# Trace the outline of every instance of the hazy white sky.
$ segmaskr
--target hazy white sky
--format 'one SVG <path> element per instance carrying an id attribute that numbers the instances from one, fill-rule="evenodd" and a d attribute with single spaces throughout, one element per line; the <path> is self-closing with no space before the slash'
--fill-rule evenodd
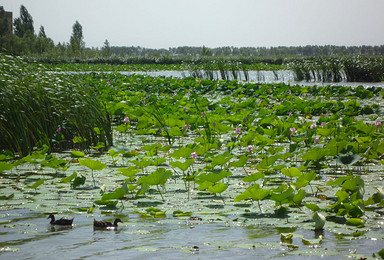
<path id="1" fill-rule="evenodd" d="M 14 12 L 14 18 L 19 17 L 20 5 L 24 5 L 33 17 L 36 34 L 42 24 L 48 37 L 52 38 L 56 42 L 69 42 L 73 25 L 77 19 L 83 27 L 84 40 L 87 47 L 101 47 L 106 39 L 114 46 L 138 46 L 150 48 L 163 48 L 183 46 L 196 46 L 219 47 L 224 46 L 249 47 L 292 46 L 317 45 L 384 45 L 384 0 L 0 0 L 0 5 L 4 6 L 4 10 Z"/>

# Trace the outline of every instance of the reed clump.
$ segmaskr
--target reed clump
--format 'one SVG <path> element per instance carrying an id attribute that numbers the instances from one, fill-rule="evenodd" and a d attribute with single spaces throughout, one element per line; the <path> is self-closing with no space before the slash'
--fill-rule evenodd
<path id="1" fill-rule="evenodd" d="M 77 145 L 84 148 L 102 143 L 107 147 L 112 144 L 112 136 L 111 125 L 105 108 L 97 98 L 93 90 L 79 84 L 69 76 L 64 74 L 60 75 L 47 73 L 44 66 L 25 62 L 22 58 L 0 54 L 0 111 L 0 150 L 9 150 L 18 155 L 23 156 L 27 155 L 36 147 L 47 145 L 53 150 L 61 150 L 75 147 L 75 140 L 82 140 Z"/>
<path id="2" fill-rule="evenodd" d="M 209 61 L 206 61 L 200 65 L 194 64 L 188 66 L 190 76 L 200 78 L 212 80 L 239 80 L 243 79 L 248 82 L 249 78 L 249 70 L 250 70 L 249 66 L 242 63 L 236 60 L 229 60 L 220 58 L 216 58 Z M 257 64 L 253 64 L 252 68 L 259 70 Z"/>
<path id="3" fill-rule="evenodd" d="M 342 81 L 349 82 L 381 82 L 384 78 L 384 56 L 360 56 L 322 56 L 298 58 L 294 58 L 288 65 L 293 72 L 296 81 L 334 82 L 338 82 Z"/>

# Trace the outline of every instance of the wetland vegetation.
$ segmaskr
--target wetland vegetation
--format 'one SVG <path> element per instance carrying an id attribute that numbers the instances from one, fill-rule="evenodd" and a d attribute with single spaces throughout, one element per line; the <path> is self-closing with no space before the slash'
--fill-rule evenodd
<path id="1" fill-rule="evenodd" d="M 382 102 L 384 91 L 380 88 L 329 86 L 307 86 L 204 79 L 195 77 L 173 78 L 100 72 L 56 74 L 43 65 L 29 64 L 18 58 L 2 55 L 1 96 L 1 153 L 0 157 L 2 228 L 3 239 L 0 245 L 3 256 L 38 256 L 37 251 L 27 252 L 29 238 L 45 240 L 39 234 L 53 238 L 37 220 L 54 213 L 75 217 L 73 229 L 61 231 L 62 236 L 83 239 L 86 232 L 91 232 L 92 217 L 123 220 L 115 237 L 130 244 L 132 238 L 138 238 L 133 247 L 118 243 L 109 235 L 108 243 L 115 251 L 134 250 L 137 255 L 154 252 L 158 255 L 171 253 L 175 258 L 191 254 L 227 256 L 232 253 L 251 256 L 345 257 L 363 258 L 382 255 L 384 194 L 383 189 L 384 139 Z M 192 234 L 190 230 L 200 231 L 190 237 L 175 241 L 171 237 L 178 233 Z M 87 245 L 101 255 L 109 256 L 112 251 L 96 249 L 96 240 Z M 85 257 L 68 244 L 73 257 Z M 169 241 L 175 244 L 170 250 Z"/>
<path id="2" fill-rule="evenodd" d="M 88 258 L 155 257 L 180 258 L 200 256 L 204 258 L 275 258 L 279 257 L 340 259 L 344 257 L 357 259 L 384 258 L 383 240 L 384 212 L 383 168 L 384 162 L 383 89 L 379 87 L 325 85 L 329 82 L 379 82 L 384 80 L 384 46 L 323 46 L 248 48 L 224 47 L 220 48 L 184 47 L 156 50 L 137 47 L 111 47 L 106 39 L 102 48 L 86 48 L 80 23 L 75 21 L 69 43 L 54 44 L 41 27 L 36 36 L 32 17 L 22 5 L 21 17 L 15 19 L 15 32 L 10 34 L 4 21 L 4 10 L 0 8 L 0 222 L 0 256 L 7 258 L 38 258 L 55 254 L 58 258 L 75 259 Z M 263 83 L 262 76 L 255 81 L 249 79 L 249 72 L 270 71 L 277 81 L 280 70 L 291 70 L 295 81 L 315 82 L 306 86 L 292 82 Z M 115 218 L 123 221 L 115 231 L 93 230 L 94 219 L 113 222 Z M 65 227 L 51 226 L 46 218 L 52 214 L 74 219 L 73 226 Z M 138 73 L 151 71 L 183 71 L 183 77 L 148 76 Z"/>

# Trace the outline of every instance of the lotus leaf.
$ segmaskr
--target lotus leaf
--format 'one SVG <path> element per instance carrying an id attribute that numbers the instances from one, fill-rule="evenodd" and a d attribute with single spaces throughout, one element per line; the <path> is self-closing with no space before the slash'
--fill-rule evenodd
<path id="1" fill-rule="evenodd" d="M 232 157 L 231 157 L 228 152 L 225 153 L 212 158 L 212 163 L 211 161 L 212 167 L 214 167 L 218 165 L 223 166 L 221 165 L 225 165 Z"/>
<path id="2" fill-rule="evenodd" d="M 260 179 L 265 177 L 265 174 L 260 172 L 259 172 L 252 174 L 243 178 L 243 181 L 246 182 L 254 182 Z"/>
<path id="3" fill-rule="evenodd" d="M 141 148 L 142 150 L 149 151 L 157 150 L 162 147 L 162 145 L 158 143 L 155 143 L 151 145 L 146 145 Z"/>
<path id="4" fill-rule="evenodd" d="M 0 173 L 7 170 L 11 170 L 13 167 L 13 165 L 3 161 L 0 161 Z"/>
<path id="5" fill-rule="evenodd" d="M 242 166 L 246 165 L 248 159 L 246 155 L 241 155 L 238 159 L 240 160 L 234 162 L 230 162 L 229 164 L 229 167 L 244 167 Z"/>
<path id="6" fill-rule="evenodd" d="M 140 171 L 135 168 L 137 167 L 131 166 L 131 167 L 125 168 L 119 168 L 117 169 L 118 173 L 119 174 L 120 174 L 126 177 L 130 178 L 132 177 Z"/>
<path id="7" fill-rule="evenodd" d="M 96 146 L 92 146 L 91 148 L 98 150 L 106 147 L 104 142 L 98 142 Z"/>
<path id="8" fill-rule="evenodd" d="M 285 189 L 281 191 L 277 190 L 271 191 L 270 195 L 271 195 L 270 199 L 275 201 L 275 205 L 278 206 L 287 203 L 292 199 L 294 190 L 292 187 L 288 187 L 287 189 L 286 185 L 282 185 L 279 187 L 284 187 Z"/>
<path id="9" fill-rule="evenodd" d="M 230 172 L 224 171 L 220 171 L 220 173 L 211 172 L 206 174 L 202 173 L 197 176 L 197 183 L 201 183 L 205 181 L 209 182 L 213 184 L 218 182 L 224 178 L 232 175 L 232 173 Z"/>
<path id="10" fill-rule="evenodd" d="M 96 200 L 95 202 L 94 200 L 94 204 L 98 205 L 102 205 L 108 208 L 116 208 L 116 206 L 118 202 L 118 201 L 101 200 Z"/>
<path id="11" fill-rule="evenodd" d="M 281 232 L 280 237 L 281 242 L 286 243 L 287 243 L 291 244 L 292 242 L 293 234 L 291 233 L 282 233 Z"/>
<path id="12" fill-rule="evenodd" d="M 228 187 L 229 186 L 223 183 L 218 183 L 212 186 L 208 187 L 208 191 L 213 194 L 221 193 L 225 191 Z"/>
<path id="13" fill-rule="evenodd" d="M 184 212 L 180 210 L 175 210 L 177 211 L 173 211 L 172 215 L 175 217 L 187 217 L 191 215 L 193 213 L 191 212 Z"/>
<path id="14" fill-rule="evenodd" d="M 152 173 L 147 176 L 143 176 L 139 179 L 137 183 L 139 184 L 158 185 L 164 185 L 169 178 L 173 176 L 172 172 L 163 168 L 159 168 L 158 170 Z"/>
<path id="15" fill-rule="evenodd" d="M 80 151 L 72 151 L 71 153 L 71 157 L 74 158 L 82 158 L 86 155 L 82 152 Z"/>
<path id="16" fill-rule="evenodd" d="M 304 187 L 310 183 L 310 181 L 311 181 L 316 178 L 316 173 L 313 171 L 312 171 L 308 173 L 303 173 L 302 175 L 298 177 L 295 183 L 295 185 L 296 189 L 300 189 L 300 188 Z"/>
<path id="17" fill-rule="evenodd" d="M 139 167 L 143 169 L 151 165 L 151 160 L 150 160 L 146 158 L 142 158 L 142 160 L 136 160 L 132 161 L 134 165 L 135 164 L 138 168 Z"/>
<path id="18" fill-rule="evenodd" d="M 78 186 L 83 185 L 85 184 L 86 178 L 85 176 L 78 176 L 73 180 L 72 185 L 73 188 L 77 188 Z"/>
<path id="19" fill-rule="evenodd" d="M 303 173 L 301 171 L 296 168 L 292 168 L 294 167 L 287 169 L 286 168 L 281 170 L 282 174 L 283 174 L 288 177 L 292 178 L 301 176 Z"/>
<path id="20" fill-rule="evenodd" d="M 179 168 L 180 170 L 184 172 L 194 163 L 194 159 L 188 159 L 183 163 L 179 161 L 171 161 L 170 164 L 171 166 Z"/>
<path id="21" fill-rule="evenodd" d="M 364 183 L 363 179 L 360 178 L 360 176 L 357 176 L 355 177 L 345 181 L 342 186 L 342 188 L 343 190 L 353 192 L 357 190 L 361 187 L 364 187 Z"/>
<path id="22" fill-rule="evenodd" d="M 102 200 L 106 201 L 116 199 L 120 199 L 124 197 L 128 192 L 128 187 L 125 183 L 123 186 L 124 187 L 116 188 L 114 192 L 108 193 L 104 193 L 102 197 Z"/>
<path id="23" fill-rule="evenodd" d="M 357 155 L 359 154 L 354 154 L 351 153 L 344 155 L 339 155 L 338 159 L 340 160 L 338 161 L 345 165 L 352 165 L 354 164 L 361 159 L 361 156 Z"/>
<path id="24" fill-rule="evenodd" d="M 304 206 L 305 206 L 309 209 L 315 212 L 320 210 L 320 207 L 316 204 L 304 204 Z"/>
<path id="25" fill-rule="evenodd" d="M 306 194 L 305 190 L 301 189 L 300 191 L 293 196 L 292 201 L 296 204 L 300 204 L 305 197 L 306 197 L 307 193 Z"/>
<path id="26" fill-rule="evenodd" d="M 318 129 L 317 130 L 317 134 L 322 135 L 320 136 L 328 137 L 332 135 L 335 131 L 335 128 L 320 128 Z"/>
<path id="27" fill-rule="evenodd" d="M 77 177 L 77 172 L 74 172 L 73 174 L 67 177 L 62 178 L 60 181 L 60 182 L 64 183 L 68 183 L 72 181 L 73 179 Z"/>
<path id="28" fill-rule="evenodd" d="M 360 227 L 364 226 L 364 224 L 363 220 L 362 220 L 359 218 L 351 218 L 347 219 L 346 223 L 347 225 Z"/>
<path id="29" fill-rule="evenodd" d="M 380 250 L 377 254 L 383 259 L 384 259 L 384 248 Z"/>
<path id="30" fill-rule="evenodd" d="M 237 202 L 244 200 L 251 199 L 253 199 L 257 201 L 265 199 L 269 194 L 270 196 L 270 190 L 268 190 L 260 188 L 258 184 L 254 184 L 246 189 L 243 193 L 235 197 L 234 201 Z"/>
<path id="31" fill-rule="evenodd" d="M 182 147 L 172 153 L 171 155 L 170 153 L 170 156 L 176 159 L 185 158 L 190 158 L 191 154 L 194 150 L 190 148 L 186 147 Z"/>
<path id="32" fill-rule="evenodd" d="M 105 168 L 106 168 L 106 164 L 102 163 L 98 160 L 94 160 L 87 158 L 83 159 L 79 159 L 79 164 L 87 167 L 92 170 L 101 170 Z"/>
<path id="33" fill-rule="evenodd" d="M 320 234 L 319 238 L 315 239 L 308 239 L 302 238 L 302 241 L 304 245 L 316 245 L 321 243 L 323 239 L 323 238 Z M 315 227 L 316 230 L 321 229 L 321 228 L 316 229 Z"/>

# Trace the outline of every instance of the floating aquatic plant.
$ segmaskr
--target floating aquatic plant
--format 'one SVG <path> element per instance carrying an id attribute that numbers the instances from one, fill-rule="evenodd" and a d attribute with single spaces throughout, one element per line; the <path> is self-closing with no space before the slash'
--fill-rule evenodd
<path id="1" fill-rule="evenodd" d="M 94 177 L 94 170 L 101 170 L 105 168 L 106 168 L 106 164 L 102 163 L 98 160 L 94 160 L 87 158 L 83 159 L 79 159 L 79 164 L 88 167 L 90 170 L 91 168 L 93 183 L 95 188 L 96 186 L 96 185 Z"/>

